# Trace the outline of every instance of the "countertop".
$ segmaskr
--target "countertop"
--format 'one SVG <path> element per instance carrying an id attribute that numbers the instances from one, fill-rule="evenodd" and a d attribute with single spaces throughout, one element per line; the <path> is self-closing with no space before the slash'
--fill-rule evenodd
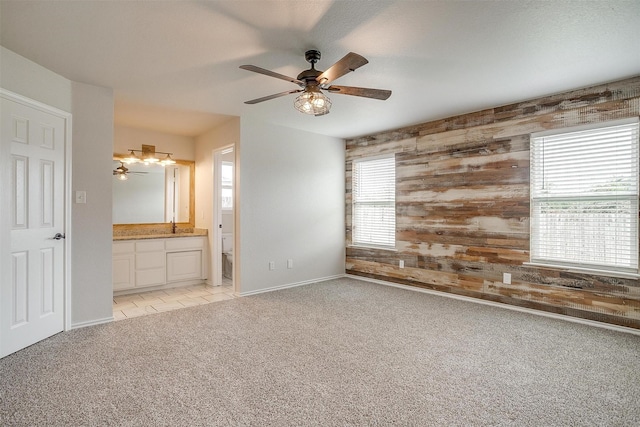
<path id="1" fill-rule="evenodd" d="M 113 241 L 134 240 L 154 239 L 169 238 L 194 237 L 207 236 L 207 229 L 194 229 L 193 232 L 181 232 L 179 231 L 174 234 L 170 233 L 163 233 L 141 234 L 115 235 L 113 237 Z"/>

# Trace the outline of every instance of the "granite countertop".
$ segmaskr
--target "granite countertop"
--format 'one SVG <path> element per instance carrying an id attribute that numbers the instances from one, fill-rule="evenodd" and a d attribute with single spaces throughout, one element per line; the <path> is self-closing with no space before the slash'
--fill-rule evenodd
<path id="1" fill-rule="evenodd" d="M 207 235 L 207 229 L 197 229 L 197 228 L 190 231 L 182 231 L 178 230 L 175 234 L 169 233 L 160 233 L 154 232 L 150 230 L 150 234 L 139 234 L 136 232 L 128 234 L 121 234 L 113 236 L 113 241 L 132 240 L 154 239 L 167 238 L 194 237 Z"/>

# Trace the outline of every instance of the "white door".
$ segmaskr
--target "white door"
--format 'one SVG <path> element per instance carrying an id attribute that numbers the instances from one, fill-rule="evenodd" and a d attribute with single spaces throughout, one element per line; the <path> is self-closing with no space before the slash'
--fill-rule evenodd
<path id="1" fill-rule="evenodd" d="M 1 120 L 0 133 L 2 148 L 2 187 L 0 200 L 3 211 L 0 232 L 2 236 L 0 267 L 0 358 L 59 332 L 64 329 L 65 247 L 63 238 L 65 231 L 65 169 L 66 119 L 58 114 L 53 114 L 37 104 L 30 105 L 29 101 L 12 97 L 3 92 L 1 102 Z"/>

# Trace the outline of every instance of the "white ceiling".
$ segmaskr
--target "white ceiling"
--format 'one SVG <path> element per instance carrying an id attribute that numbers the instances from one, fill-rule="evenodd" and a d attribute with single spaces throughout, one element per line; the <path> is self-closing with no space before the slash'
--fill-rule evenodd
<path id="1" fill-rule="evenodd" d="M 195 136 L 233 116 L 251 116 L 278 124 L 339 137 L 352 137 L 405 126 L 640 74 L 640 1 L 524 1 L 144 1 L 0 1 L 0 44 L 74 81 L 114 88 L 116 103 L 116 123 L 185 135 Z M 339 79 L 336 84 L 393 90 L 390 100 L 382 101 L 332 94 L 333 107 L 329 115 L 317 117 L 303 115 L 293 108 L 294 94 L 255 105 L 244 105 L 244 101 L 296 88 L 292 83 L 238 69 L 241 64 L 252 64 L 294 77 L 308 67 L 303 53 L 312 47 L 323 52 L 317 67 L 323 71 L 350 51 L 364 55 L 371 63 Z"/>

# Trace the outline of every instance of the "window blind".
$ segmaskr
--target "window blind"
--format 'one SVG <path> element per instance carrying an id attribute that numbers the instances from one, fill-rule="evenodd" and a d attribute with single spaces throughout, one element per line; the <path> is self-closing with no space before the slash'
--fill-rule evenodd
<path id="1" fill-rule="evenodd" d="M 631 122 L 604 124 L 599 128 L 535 136 L 531 140 L 531 262 L 537 262 L 620 271 L 638 272 L 638 121 Z"/>
<path id="2" fill-rule="evenodd" d="M 353 220 L 352 243 L 361 245 L 387 247 L 395 247 L 395 156 L 358 160 L 353 162 L 352 185 L 353 209 Z"/>

